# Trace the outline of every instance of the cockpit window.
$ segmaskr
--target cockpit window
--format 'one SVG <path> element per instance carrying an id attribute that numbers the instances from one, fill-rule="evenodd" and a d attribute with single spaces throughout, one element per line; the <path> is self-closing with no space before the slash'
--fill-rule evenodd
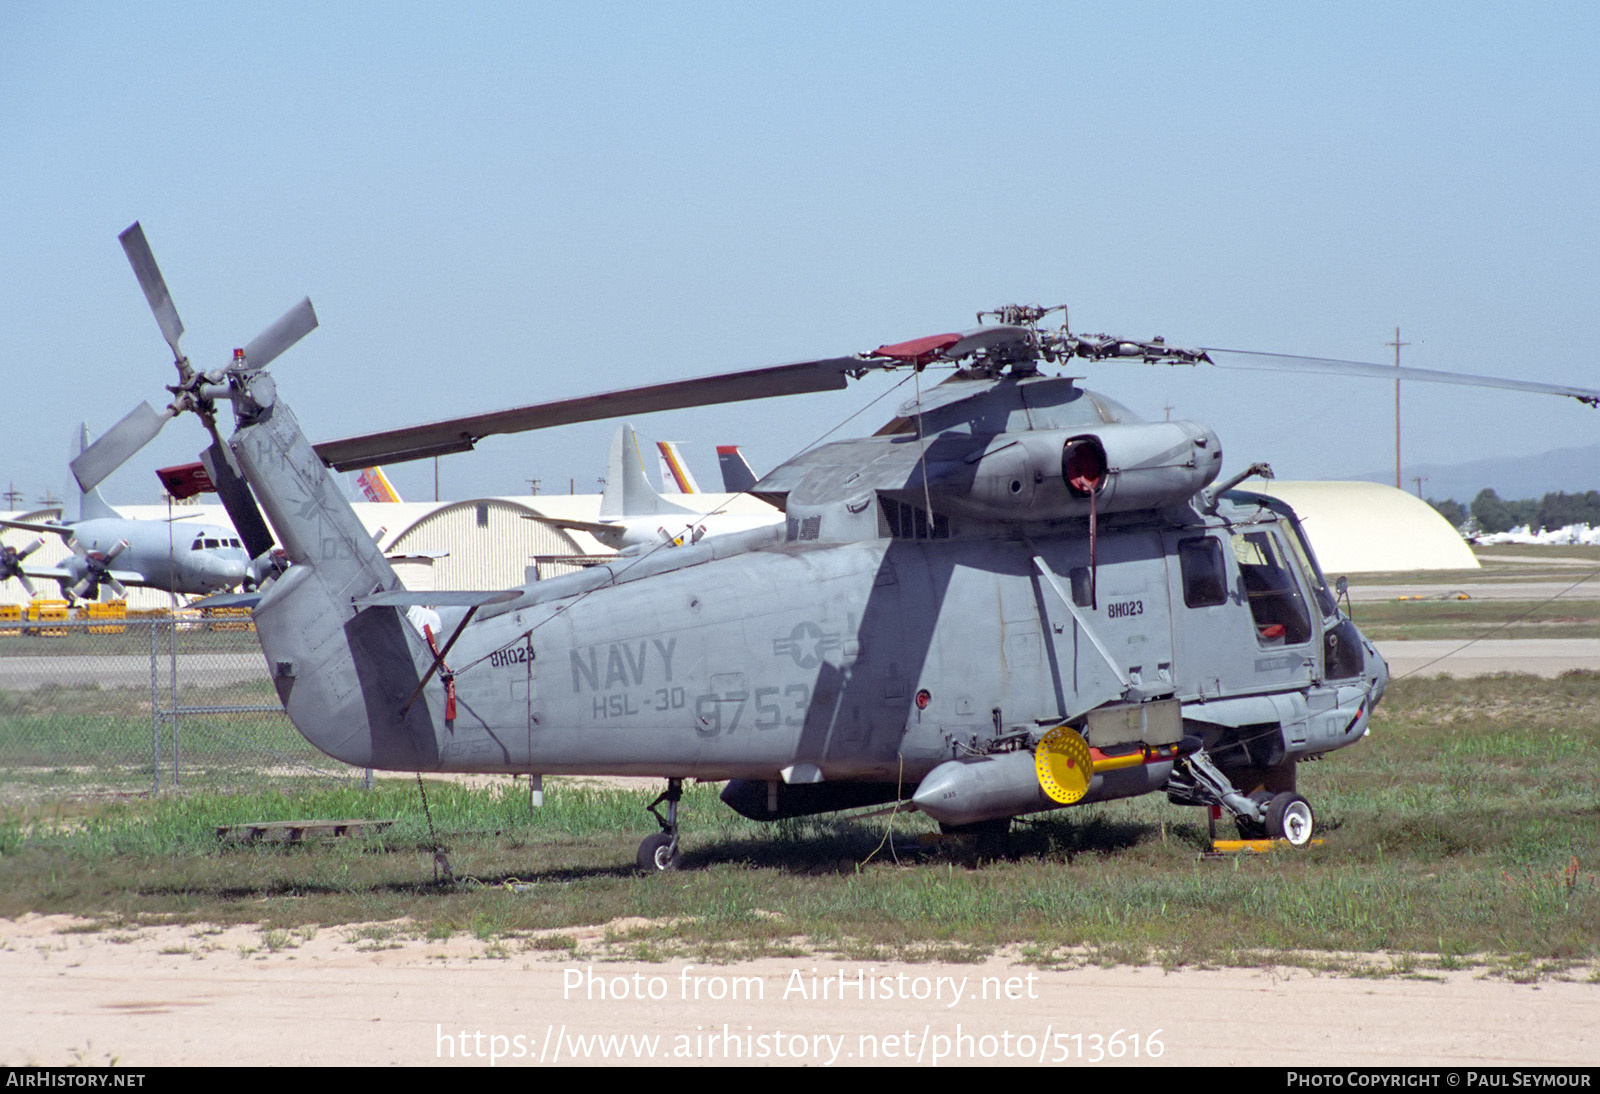
<path id="1" fill-rule="evenodd" d="M 1295 560 L 1299 566 L 1307 587 L 1311 589 L 1324 619 L 1330 618 L 1337 614 L 1337 604 L 1310 552 L 1309 545 L 1304 541 L 1303 532 L 1296 520 L 1290 527 L 1290 533 L 1287 538 Z"/>
<path id="2" fill-rule="evenodd" d="M 1300 645 L 1312 636 L 1309 614 L 1291 570 L 1274 538 L 1266 531 L 1239 534 L 1231 538 L 1261 645 Z"/>

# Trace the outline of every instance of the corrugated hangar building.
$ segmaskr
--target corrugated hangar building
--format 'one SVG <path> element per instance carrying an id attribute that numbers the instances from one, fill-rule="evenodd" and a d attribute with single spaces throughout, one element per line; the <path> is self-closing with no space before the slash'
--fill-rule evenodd
<path id="1" fill-rule="evenodd" d="M 1458 532 L 1431 506 L 1411 493 L 1379 483 L 1348 481 L 1272 481 L 1260 486 L 1247 483 L 1244 488 L 1267 494 L 1285 501 L 1295 510 L 1327 577 L 1342 575 L 1395 571 L 1479 569 L 1480 563 Z"/>

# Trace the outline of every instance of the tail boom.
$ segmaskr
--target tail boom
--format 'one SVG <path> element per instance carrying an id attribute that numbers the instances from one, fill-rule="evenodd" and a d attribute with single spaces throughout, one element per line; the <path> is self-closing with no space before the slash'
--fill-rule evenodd
<path id="1" fill-rule="evenodd" d="M 398 608 L 387 606 L 358 609 L 355 599 L 402 588 L 394 571 L 354 513 L 286 405 L 275 402 L 242 424 L 228 443 L 293 565 L 266 590 L 254 613 L 258 635 L 276 690 L 295 726 L 315 747 L 352 765 L 404 770 L 428 770 L 438 766 L 440 752 L 428 702 L 407 703 L 433 659 Z"/>

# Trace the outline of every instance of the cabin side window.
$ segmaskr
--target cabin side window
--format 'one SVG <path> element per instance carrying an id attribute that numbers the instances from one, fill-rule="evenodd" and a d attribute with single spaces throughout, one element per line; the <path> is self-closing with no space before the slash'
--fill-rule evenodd
<path id="1" fill-rule="evenodd" d="M 1178 547 L 1185 606 L 1192 608 L 1215 606 L 1225 603 L 1227 599 L 1227 576 L 1220 542 L 1210 536 L 1180 541 Z"/>
<path id="2" fill-rule="evenodd" d="M 1281 548 L 1267 531 L 1235 534 L 1232 543 L 1260 643 L 1265 646 L 1297 645 L 1308 641 L 1311 635 L 1310 617 L 1303 598 Z"/>

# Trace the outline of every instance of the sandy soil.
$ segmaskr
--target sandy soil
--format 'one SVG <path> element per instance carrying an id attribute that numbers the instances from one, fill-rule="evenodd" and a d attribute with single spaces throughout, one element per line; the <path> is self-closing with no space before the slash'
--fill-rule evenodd
<path id="1" fill-rule="evenodd" d="M 0 1062 L 7 1064 L 371 1064 L 505 1066 L 625 1063 L 831 1065 L 977 1062 L 1064 1066 L 1230 1064 L 1416 1066 L 1594 1065 L 1600 1062 L 1600 984 L 1592 980 L 1514 984 L 1475 972 L 1358 978 L 1285 970 L 1038 969 L 997 958 L 980 965 L 902 964 L 783 958 L 724 965 L 598 962 L 460 935 L 445 942 L 409 939 L 393 925 L 265 935 L 259 928 L 168 927 L 90 932 L 66 917 L 29 916 L 0 926 Z"/>

